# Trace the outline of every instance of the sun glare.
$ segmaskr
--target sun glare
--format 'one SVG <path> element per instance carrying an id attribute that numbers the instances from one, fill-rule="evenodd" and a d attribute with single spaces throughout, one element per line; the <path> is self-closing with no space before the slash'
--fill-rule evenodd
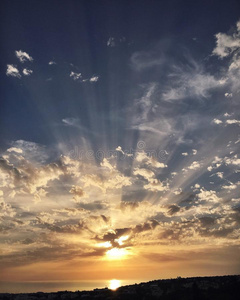
<path id="1" fill-rule="evenodd" d="M 114 290 L 115 290 L 121 286 L 121 281 L 120 280 L 112 279 L 114 280 L 110 280 L 109 285 L 109 289 Z"/>
<path id="2" fill-rule="evenodd" d="M 108 259 L 120 259 L 124 258 L 127 254 L 127 253 L 126 249 L 120 248 L 113 248 L 109 250 L 106 253 Z"/>
<path id="3" fill-rule="evenodd" d="M 114 240 L 117 242 L 118 242 L 119 245 L 123 245 L 125 241 L 130 237 L 128 236 L 122 236 L 119 238 Z"/>
<path id="4" fill-rule="evenodd" d="M 108 248 L 112 247 L 112 246 L 111 242 L 107 241 L 108 242 L 105 242 L 97 244 L 98 247 L 103 247 Z"/>

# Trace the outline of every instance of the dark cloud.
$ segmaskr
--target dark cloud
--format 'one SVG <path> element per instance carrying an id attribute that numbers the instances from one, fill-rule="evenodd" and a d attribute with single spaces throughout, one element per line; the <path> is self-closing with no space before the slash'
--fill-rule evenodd
<path id="1" fill-rule="evenodd" d="M 27 245 L 35 243 L 33 242 L 35 241 L 29 238 L 26 238 L 26 239 L 21 242 L 21 243 Z"/>
<path id="2" fill-rule="evenodd" d="M 99 201 L 96 201 L 88 203 L 84 203 L 82 202 L 78 203 L 78 206 L 86 210 L 93 211 L 98 211 L 102 210 L 107 209 L 107 205 L 103 202 Z"/>
<path id="3" fill-rule="evenodd" d="M 139 207 L 139 202 L 131 202 L 121 201 L 120 208 L 123 212 L 124 211 L 127 209 L 134 210 Z"/>
<path id="4" fill-rule="evenodd" d="M 126 228 L 115 229 L 114 231 L 108 232 L 102 236 L 95 236 L 95 240 L 99 242 L 111 242 L 112 246 L 115 247 L 121 248 L 123 247 L 127 247 L 131 245 L 131 241 L 136 235 L 146 231 L 149 231 L 155 229 L 159 224 L 159 222 L 155 220 L 150 220 L 148 221 L 137 225 L 132 227 Z M 120 245 L 118 241 L 117 241 L 120 237 L 128 235 L 126 236 L 128 236 L 127 242 L 126 240 L 123 245 Z"/>
<path id="5" fill-rule="evenodd" d="M 172 205 L 168 206 L 168 213 L 169 215 L 173 215 L 180 211 L 180 207 L 176 205 Z"/>
<path id="6" fill-rule="evenodd" d="M 215 219 L 214 217 L 210 217 L 206 216 L 204 217 L 200 217 L 199 219 L 201 223 L 202 227 L 203 225 L 204 227 L 213 225 L 215 223 Z"/>

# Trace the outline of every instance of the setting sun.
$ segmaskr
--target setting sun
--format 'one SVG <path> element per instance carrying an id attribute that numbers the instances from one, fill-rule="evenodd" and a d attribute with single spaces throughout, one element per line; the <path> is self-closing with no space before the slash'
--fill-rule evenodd
<path id="1" fill-rule="evenodd" d="M 115 290 L 121 286 L 121 281 L 120 280 L 112 279 L 114 280 L 110 280 L 109 289 L 114 290 Z"/>

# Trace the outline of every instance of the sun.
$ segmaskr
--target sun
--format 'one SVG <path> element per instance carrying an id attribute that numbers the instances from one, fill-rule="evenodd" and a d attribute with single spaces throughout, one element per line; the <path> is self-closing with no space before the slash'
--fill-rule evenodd
<path id="1" fill-rule="evenodd" d="M 110 280 L 109 289 L 114 290 L 115 290 L 121 286 L 121 281 L 120 280 L 112 279 L 114 280 Z"/>
<path id="2" fill-rule="evenodd" d="M 107 258 L 111 260 L 114 259 L 123 259 L 127 254 L 127 250 L 123 248 L 113 248 L 109 250 L 106 253 Z"/>

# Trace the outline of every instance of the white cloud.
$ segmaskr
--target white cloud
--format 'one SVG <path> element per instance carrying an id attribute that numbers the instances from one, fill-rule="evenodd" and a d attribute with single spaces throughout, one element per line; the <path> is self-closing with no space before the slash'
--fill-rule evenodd
<path id="1" fill-rule="evenodd" d="M 121 147 L 122 146 L 118 146 L 115 150 L 122 153 L 123 155 L 124 153 L 124 152 Z"/>
<path id="2" fill-rule="evenodd" d="M 28 69 L 24 68 L 23 70 L 23 74 L 26 76 L 28 76 L 32 74 L 34 72 L 30 69 Z"/>
<path id="3" fill-rule="evenodd" d="M 213 54 L 218 56 L 221 58 L 227 57 L 228 56 L 235 50 L 240 47 L 240 37 L 239 33 L 240 32 L 236 33 L 231 36 L 224 33 L 218 33 L 214 36 L 216 36 L 216 44 L 217 44 L 213 51 Z"/>
<path id="4" fill-rule="evenodd" d="M 9 76 L 20 78 L 21 78 L 21 76 L 19 72 L 19 71 L 16 66 L 12 65 L 7 65 L 7 68 L 6 75 Z"/>
<path id="5" fill-rule="evenodd" d="M 189 153 L 186 152 L 182 153 L 182 156 L 188 156 L 188 154 Z"/>
<path id="6" fill-rule="evenodd" d="M 110 164 L 110 163 L 108 159 L 104 158 L 102 162 L 100 164 L 102 167 L 107 168 L 112 171 L 116 169 Z"/>
<path id="7" fill-rule="evenodd" d="M 188 167 L 188 169 L 193 170 L 195 170 L 201 167 L 201 164 L 199 162 L 195 161 Z"/>
<path id="8" fill-rule="evenodd" d="M 176 190 L 172 192 L 176 195 L 180 195 L 182 193 L 182 189 L 180 188 L 179 188 Z"/>
<path id="9" fill-rule="evenodd" d="M 23 153 L 23 150 L 19 148 L 13 147 L 12 147 L 8 149 L 7 148 L 7 152 L 14 152 L 19 153 Z"/>
<path id="10" fill-rule="evenodd" d="M 217 55 L 220 59 L 222 59 L 226 57 L 230 57 L 228 64 L 228 69 L 227 69 L 225 78 L 226 82 L 230 84 L 231 86 L 232 91 L 236 92 L 239 90 L 240 84 L 239 80 L 240 72 L 240 39 L 239 22 L 237 22 L 235 31 L 231 34 L 220 33 L 216 34 L 216 46 L 214 50 L 213 51 L 213 55 Z M 226 98 L 230 98 L 233 96 L 231 92 L 227 93 L 225 93 Z"/>
<path id="11" fill-rule="evenodd" d="M 231 158 L 225 157 L 224 160 L 226 165 L 240 165 L 240 160 L 237 156 L 236 154 L 235 156 Z"/>
<path id="12" fill-rule="evenodd" d="M 228 125 L 235 124 L 239 124 L 240 126 L 240 121 L 235 119 L 228 119 L 230 120 L 226 120 L 226 124 L 230 124 Z"/>
<path id="13" fill-rule="evenodd" d="M 52 65 L 56 65 L 56 62 L 52 61 L 48 61 L 50 62 L 47 64 Z"/>
<path id="14" fill-rule="evenodd" d="M 146 152 L 142 151 L 137 153 L 135 158 L 137 162 L 143 163 L 149 166 L 152 166 L 156 168 L 163 168 L 167 167 L 167 165 L 163 163 L 158 162 L 154 157 L 148 155 Z"/>
<path id="15" fill-rule="evenodd" d="M 236 56 L 234 56 L 232 61 L 229 67 L 229 71 L 233 71 L 240 68 L 240 58 Z"/>
<path id="16" fill-rule="evenodd" d="M 229 190 L 233 190 L 237 188 L 237 184 L 232 184 L 232 183 L 229 185 L 223 185 L 222 188 L 225 189 Z"/>
<path id="17" fill-rule="evenodd" d="M 72 71 L 71 70 L 70 77 L 74 79 L 72 80 L 77 80 L 81 78 L 82 78 L 82 74 L 81 73 L 77 73 Z"/>
<path id="18" fill-rule="evenodd" d="M 150 170 L 143 168 L 136 168 L 133 172 L 134 175 L 139 175 L 148 180 L 150 180 L 155 176 L 154 172 L 153 172 Z"/>
<path id="19" fill-rule="evenodd" d="M 24 63 L 26 61 L 33 61 L 33 59 L 28 53 L 24 52 L 21 50 L 17 51 L 15 51 L 15 53 L 17 57 L 20 61 L 20 62 Z"/>
<path id="20" fill-rule="evenodd" d="M 94 76 L 90 78 L 89 81 L 92 82 L 97 82 L 99 80 L 99 76 Z"/>
<path id="21" fill-rule="evenodd" d="M 233 94 L 232 96 L 232 93 L 226 93 L 224 94 L 226 98 L 232 98 Z"/>
<path id="22" fill-rule="evenodd" d="M 192 149 L 193 153 L 193 155 L 196 155 L 197 154 L 197 150 L 196 149 Z"/>
<path id="23" fill-rule="evenodd" d="M 169 190 L 169 188 L 168 184 L 164 185 L 160 180 L 156 179 L 151 179 L 148 184 L 144 185 L 144 188 L 147 190 L 149 190 L 153 192 L 165 191 Z"/>
<path id="24" fill-rule="evenodd" d="M 200 201 L 202 201 L 218 203 L 220 202 L 221 198 L 220 198 L 216 195 L 216 191 L 210 190 L 209 191 L 204 189 L 200 189 L 200 191 L 198 195 L 197 195 Z"/>
<path id="25" fill-rule="evenodd" d="M 217 172 L 216 174 L 219 178 L 223 179 L 223 172 Z"/>
<path id="26" fill-rule="evenodd" d="M 225 112 L 224 117 L 230 117 L 232 115 L 228 113 L 226 113 Z"/>
<path id="27" fill-rule="evenodd" d="M 213 120 L 213 123 L 217 124 L 221 124 L 224 123 L 220 120 L 216 118 Z"/>

